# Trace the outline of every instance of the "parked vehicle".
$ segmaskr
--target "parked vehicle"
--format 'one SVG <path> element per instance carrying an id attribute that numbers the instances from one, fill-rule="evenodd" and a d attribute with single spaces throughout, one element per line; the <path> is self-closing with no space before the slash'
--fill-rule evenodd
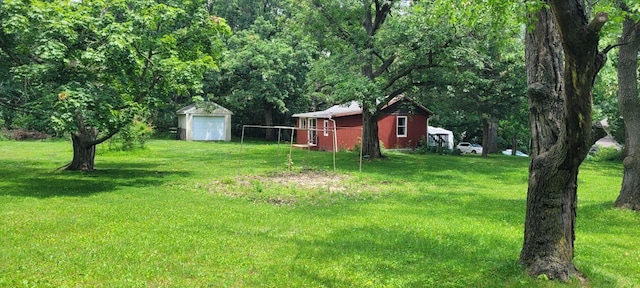
<path id="1" fill-rule="evenodd" d="M 478 144 L 466 142 L 460 142 L 456 147 L 457 151 L 464 154 L 470 153 L 473 154 L 481 154 L 483 150 L 482 146 Z"/>
<path id="2" fill-rule="evenodd" d="M 516 150 L 516 156 L 528 157 L 528 155 L 522 151 Z M 512 149 L 507 149 L 503 151 L 502 150 L 502 154 L 507 155 L 512 155 Z"/>

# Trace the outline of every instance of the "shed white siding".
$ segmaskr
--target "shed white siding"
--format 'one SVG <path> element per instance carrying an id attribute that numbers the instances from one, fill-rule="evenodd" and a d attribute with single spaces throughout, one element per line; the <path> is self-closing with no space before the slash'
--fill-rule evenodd
<path id="1" fill-rule="evenodd" d="M 231 141 L 231 118 L 232 112 L 221 106 L 214 104 L 212 105 L 216 108 L 212 111 L 208 111 L 196 108 L 194 104 L 178 110 L 178 127 L 179 139 L 191 141 Z"/>
<path id="2" fill-rule="evenodd" d="M 192 135 L 193 140 L 201 140 L 208 141 L 212 140 L 221 141 L 225 140 L 225 125 L 224 116 L 194 116 L 192 119 L 192 126 L 193 130 Z"/>

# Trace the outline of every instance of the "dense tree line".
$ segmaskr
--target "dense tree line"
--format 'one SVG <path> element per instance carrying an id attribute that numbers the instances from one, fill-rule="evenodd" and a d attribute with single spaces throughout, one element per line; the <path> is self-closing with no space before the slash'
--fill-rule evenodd
<path id="1" fill-rule="evenodd" d="M 493 33 L 491 25 L 460 25 L 454 21 L 441 21 L 447 17 L 465 17 L 450 15 L 450 7 L 428 3 L 411 4 L 407 1 L 354 1 L 337 3 L 332 1 L 311 1 L 295 2 L 283 0 L 245 1 L 210 1 L 203 3 L 199 1 L 175 1 L 156 5 L 160 7 L 199 9 L 223 24 L 228 24 L 230 33 L 213 32 L 216 48 L 208 51 L 216 63 L 194 74 L 182 64 L 172 66 L 178 71 L 166 71 L 149 61 L 143 61 L 149 54 L 152 61 L 164 57 L 164 51 L 144 51 L 147 47 L 138 47 L 134 55 L 139 63 L 150 69 L 129 67 L 97 53 L 95 58 L 106 63 L 118 63 L 109 77 L 130 69 L 140 71 L 141 81 L 126 73 L 118 81 L 136 83 L 135 90 L 123 91 L 128 94 L 141 93 L 134 101 L 139 107 L 127 114 L 121 108 L 122 128 L 116 128 L 114 119 L 104 121 L 115 125 L 111 130 L 100 126 L 100 131 L 126 131 L 124 123 L 136 116 L 139 122 L 164 132 L 175 125 L 175 110 L 194 102 L 214 101 L 234 111 L 234 132 L 239 133 L 242 124 L 290 125 L 292 113 L 321 109 L 334 104 L 355 100 L 360 101 L 370 119 L 366 125 L 373 155 L 380 155 L 377 139 L 375 113 L 385 101 L 403 93 L 417 99 L 438 112 L 431 124 L 445 127 L 466 138 L 481 141 L 483 119 L 495 124 L 501 120 L 506 127 L 518 118 L 510 116 L 523 101 L 522 86 L 524 82 L 521 55 L 514 52 L 522 49 L 517 32 L 522 29 L 516 25 L 501 34 Z M 3 75 L 1 113 L 3 126 L 9 128 L 25 128 L 63 135 L 68 129 L 52 129 L 71 122 L 68 112 L 57 115 L 64 105 L 51 109 L 38 106 L 39 100 L 27 95 L 18 78 L 24 65 L 10 60 L 0 71 Z M 40 38 L 18 37 L 15 24 L 35 14 L 26 12 L 27 2 L 12 1 L 3 4 L 2 57 L 13 58 L 17 52 L 15 45 L 46 46 L 55 51 L 57 41 L 44 41 L 46 37 L 57 37 L 49 33 L 41 33 Z M 56 15 L 44 13 L 50 17 L 67 18 L 71 21 L 84 15 L 88 11 L 128 5 L 130 14 L 136 17 L 147 17 L 139 6 L 142 1 L 91 2 L 55 1 L 50 3 L 34 1 L 30 5 L 65 11 Z M 156 44 L 175 45 L 175 49 L 196 52 L 207 52 L 198 46 L 183 46 L 179 37 L 158 38 Z M 112 30 L 111 38 L 117 38 L 115 32 L 157 36 L 161 31 L 144 31 L 155 27 L 131 24 L 127 30 Z M 50 24 L 30 21 L 24 35 L 36 35 Z M 120 90 L 107 91 L 114 86 L 105 84 L 98 89 L 104 99 L 119 99 L 108 93 L 125 94 Z M 63 43 L 67 50 L 75 48 L 79 54 L 84 48 Z M 206 38 L 204 33 L 198 32 L 189 41 Z M 58 60 L 76 63 L 68 57 L 60 55 Z M 512 145 L 508 140 L 501 140 L 501 147 Z M 95 110 L 96 115 L 108 115 L 105 110 Z M 176 58 L 161 60 L 166 65 Z M 120 54 L 121 60 L 132 56 Z M 268 130 L 264 137 L 273 138 Z M 150 44 L 149 38 L 139 40 Z M 30 90 L 38 85 L 29 85 Z"/>

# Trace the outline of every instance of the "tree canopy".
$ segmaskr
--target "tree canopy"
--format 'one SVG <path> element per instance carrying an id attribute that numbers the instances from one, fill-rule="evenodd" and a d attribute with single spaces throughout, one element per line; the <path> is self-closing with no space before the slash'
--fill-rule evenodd
<path id="1" fill-rule="evenodd" d="M 311 34 L 316 36 L 322 51 L 311 75 L 317 87 L 327 87 L 323 90 L 332 94 L 336 102 L 358 101 L 363 109 L 363 128 L 362 145 L 363 153 L 373 158 L 381 157 L 376 121 L 379 110 L 392 99 L 406 92 L 413 87 L 429 84 L 429 79 L 423 77 L 424 73 L 447 66 L 450 48 L 459 44 L 460 32 L 446 22 L 442 22 L 431 10 L 436 5 L 422 1 L 412 6 L 404 1 L 354 1 L 340 2 L 315 0 L 308 3 L 308 28 Z"/>
<path id="2" fill-rule="evenodd" d="M 220 37 L 230 32 L 223 19 L 210 15 L 200 1 L 166 1 L 162 3 L 146 0 L 93 1 L 81 2 L 27 1 L 5 1 L 0 10 L 2 16 L 2 44 L 3 57 L 8 60 L 8 75 L 3 84 L 7 92 L 3 103 L 49 116 L 55 129 L 73 134 L 75 151 L 87 150 L 85 157 L 75 154 L 69 169 L 93 169 L 93 147 L 111 137 L 143 110 L 161 106 L 164 100 L 174 94 L 189 95 L 201 93 L 203 73 L 214 68 L 224 46 Z"/>

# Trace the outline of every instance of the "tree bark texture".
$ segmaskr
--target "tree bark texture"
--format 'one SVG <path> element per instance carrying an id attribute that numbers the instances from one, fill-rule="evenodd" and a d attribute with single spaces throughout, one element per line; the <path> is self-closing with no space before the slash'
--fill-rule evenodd
<path id="1" fill-rule="evenodd" d="M 379 139 L 378 134 L 377 113 L 368 110 L 364 104 L 362 116 L 363 118 L 362 145 L 361 147 L 362 151 L 362 155 L 370 159 L 383 157 L 381 151 Z"/>
<path id="2" fill-rule="evenodd" d="M 79 112 L 76 116 L 76 121 L 78 132 L 72 134 L 71 136 L 74 153 L 72 161 L 66 166 L 65 170 L 71 170 L 90 171 L 94 170 L 95 150 L 95 146 L 113 137 L 120 129 L 114 129 L 106 135 L 98 139 L 98 131 L 93 127 L 86 127 L 83 116 Z"/>
<path id="3" fill-rule="evenodd" d="M 528 273 L 534 276 L 544 274 L 551 279 L 568 280 L 570 276 L 581 276 L 573 264 L 574 250 L 578 168 L 586 156 L 591 145 L 591 89 L 596 75 L 604 63 L 597 48 L 599 26 L 592 27 L 586 19 L 584 9 L 574 1 L 549 1 L 551 10 L 543 9 L 535 15 L 535 29 L 527 33 L 526 46 L 527 75 L 531 133 L 531 155 L 524 238 L 520 260 L 527 268 Z M 596 18 L 603 24 L 602 19 Z"/>
<path id="4" fill-rule="evenodd" d="M 96 130 L 92 128 L 83 129 L 76 133 L 71 135 L 72 142 L 73 148 L 74 153 L 72 162 L 66 167 L 66 170 L 73 170 L 90 171 L 94 170 L 95 150 L 95 144 L 93 144 L 96 140 L 97 135 Z"/>
<path id="5" fill-rule="evenodd" d="M 614 204 L 617 207 L 625 209 L 640 210 L 640 101 L 638 93 L 638 82 L 637 78 L 638 60 L 637 56 L 640 50 L 640 22 L 635 22 L 628 17 L 623 22 L 623 30 L 622 35 L 619 40 L 618 79 L 618 96 L 619 108 L 625 124 L 626 130 L 625 148 L 626 154 L 624 161 L 624 171 L 622 184 L 620 193 Z"/>
<path id="6" fill-rule="evenodd" d="M 483 149 L 482 156 L 486 157 L 490 154 L 494 154 L 499 152 L 497 147 L 497 143 L 498 129 L 499 125 L 497 119 L 488 118 L 484 116 L 482 120 L 483 128 L 483 132 L 482 141 Z"/>
<path id="7" fill-rule="evenodd" d="M 363 24 L 367 37 L 364 43 L 364 50 L 360 58 L 362 62 L 361 72 L 363 76 L 373 83 L 375 83 L 378 76 L 374 73 L 374 48 L 373 39 L 381 25 L 385 20 L 389 12 L 390 6 L 381 10 L 378 2 L 376 2 L 375 14 L 371 9 L 372 3 L 364 1 L 364 7 L 365 15 Z M 378 97 L 368 95 L 362 105 L 363 120 L 362 143 L 362 155 L 366 156 L 371 159 L 376 158 L 382 158 L 381 148 L 380 150 L 378 131 L 377 110 L 371 111 L 370 106 L 376 107 L 375 99 Z"/>

